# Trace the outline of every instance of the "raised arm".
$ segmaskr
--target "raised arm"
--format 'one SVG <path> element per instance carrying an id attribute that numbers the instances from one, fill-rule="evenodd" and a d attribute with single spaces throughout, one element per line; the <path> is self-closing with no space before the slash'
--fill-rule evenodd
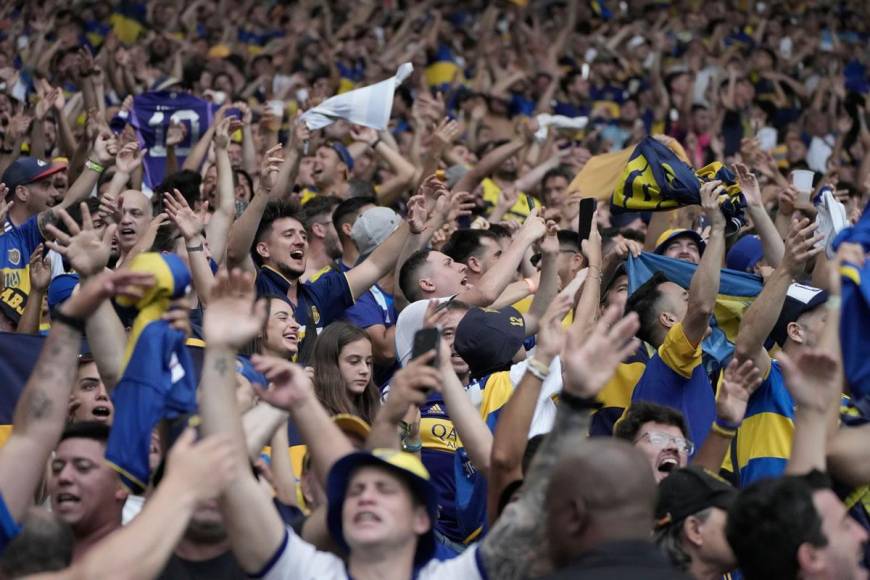
<path id="1" fill-rule="evenodd" d="M 515 139 L 494 149 L 488 153 L 456 183 L 452 189 L 454 191 L 474 191 L 483 179 L 489 175 L 509 158 L 520 151 L 527 143 L 527 139 Z"/>
<path id="2" fill-rule="evenodd" d="M 165 566 L 174 549 L 184 533 L 195 510 L 200 503 L 217 497 L 233 478 L 239 467 L 232 457 L 232 443 L 226 436 L 211 436 L 194 444 L 195 434 L 193 429 L 187 429 L 175 443 L 169 453 L 166 477 L 146 503 L 141 513 L 128 525 L 109 535 L 69 568 L 60 572 L 38 575 L 33 578 L 48 580 L 80 580 L 124 577 L 133 580 L 146 580 L 156 577 Z"/>
<path id="3" fill-rule="evenodd" d="M 15 332 L 31 334 L 36 334 L 39 330 L 40 317 L 46 293 L 51 280 L 51 261 L 43 244 L 39 244 L 30 256 L 29 267 L 30 291 L 23 311 Z"/>
<path id="4" fill-rule="evenodd" d="M 270 499 L 261 490 L 250 470 L 242 425 L 237 408 L 236 396 L 235 357 L 239 348 L 255 337 L 262 327 L 266 314 L 264 300 L 256 303 L 252 274 L 235 270 L 230 273 L 222 270 L 217 276 L 204 317 L 204 333 L 207 344 L 203 363 L 200 387 L 200 414 L 202 418 L 202 432 L 206 435 L 227 434 L 233 442 L 233 458 L 240 470 L 237 476 L 221 495 L 221 506 L 228 534 L 240 566 L 249 573 L 259 572 L 280 546 L 284 533 L 284 526 Z"/>
<path id="5" fill-rule="evenodd" d="M 794 278 L 801 273 L 807 260 L 820 252 L 824 248 L 814 248 L 815 244 L 820 240 L 820 236 L 813 236 L 817 226 L 805 219 L 793 223 L 785 245 L 785 250 L 782 263 L 766 281 L 762 291 L 744 315 L 735 344 L 735 355 L 741 359 L 751 358 L 765 378 L 770 368 L 770 358 L 764 346 L 767 338 L 775 325 L 783 306 L 788 289 Z"/>
<path id="6" fill-rule="evenodd" d="M 184 240 L 193 287 L 199 300 L 200 305 L 205 306 L 212 286 L 214 282 L 214 275 L 205 254 L 204 226 L 201 216 L 192 210 L 183 195 L 175 188 L 172 193 L 164 193 L 164 209 L 169 219 L 178 229 Z"/>
<path id="7" fill-rule="evenodd" d="M 464 291 L 458 295 L 458 299 L 470 304 L 486 306 L 494 302 L 514 278 L 525 253 L 529 246 L 546 234 L 546 225 L 543 219 L 538 216 L 538 208 L 534 208 L 526 219 L 509 247 L 492 267 L 482 277 L 479 285 Z"/>
<path id="8" fill-rule="evenodd" d="M 562 398 L 553 429 L 540 446 L 530 467 L 519 500 L 508 506 L 479 547 L 481 560 L 489 577 L 509 580 L 536 576 L 546 573 L 547 557 L 540 547 L 546 545 L 545 538 L 544 500 L 551 473 L 563 450 L 570 446 L 582 445 L 589 428 L 595 396 L 611 378 L 618 364 L 638 347 L 637 339 L 632 338 L 640 325 L 634 312 L 620 321 L 617 309 L 613 306 L 603 315 L 595 329 L 581 347 L 569 338 L 563 365 L 565 381 Z"/>
<path id="9" fill-rule="evenodd" d="M 216 194 L 216 204 L 206 227 L 206 236 L 211 252 L 219 264 L 224 261 L 230 229 L 234 221 L 236 212 L 233 182 L 233 174 L 228 152 L 230 137 L 238 121 L 232 118 L 227 117 L 217 124 L 214 137 L 215 159 L 217 175 Z"/>
<path id="10" fill-rule="evenodd" d="M 36 364 L 17 403 L 13 419 L 13 430 L 8 440 L 0 450 L 0 491 L 13 519 L 20 520 L 32 503 L 37 484 L 43 476 L 46 461 L 58 442 L 67 418 L 67 402 L 74 381 L 84 322 L 107 297 L 120 294 L 141 296 L 143 286 L 154 281 L 150 275 L 119 271 L 104 273 L 89 282 L 60 307 Z"/>
<path id="11" fill-rule="evenodd" d="M 360 264 L 345 273 L 354 299 L 362 295 L 381 278 L 392 271 L 395 267 L 400 254 L 407 241 L 409 234 L 408 222 L 402 222 L 397 229 Z"/>
<path id="12" fill-rule="evenodd" d="M 767 212 L 763 202 L 757 179 L 744 164 L 735 164 L 734 168 L 737 175 L 737 182 L 747 201 L 747 208 L 755 229 L 761 240 L 765 260 L 771 267 L 776 268 L 781 263 L 785 248 L 784 243 L 775 225 Z"/>
<path id="13" fill-rule="evenodd" d="M 866 445 L 870 437 L 870 423 L 855 427 L 843 427 L 829 439 L 827 449 L 827 463 L 832 474 L 839 480 L 856 487 L 866 485 L 870 482 L 870 446 Z"/>
<path id="14" fill-rule="evenodd" d="M 558 226 L 552 221 L 547 223 L 547 234 L 540 243 L 540 248 L 542 255 L 539 285 L 529 309 L 528 313 L 524 316 L 526 336 L 536 335 L 542 318 L 558 292 L 559 286 L 558 266 L 557 262 L 559 253 Z"/>
<path id="15" fill-rule="evenodd" d="M 691 281 L 688 291 L 688 307 L 683 323 L 683 329 L 687 339 L 694 345 L 698 345 L 706 333 L 709 326 L 709 319 L 713 312 L 719 287 L 721 269 L 723 264 L 725 244 L 724 236 L 725 230 L 725 220 L 718 203 L 718 196 L 724 193 L 724 188 L 719 181 L 715 180 L 701 185 L 701 200 L 704 211 L 711 224 L 710 236 L 704 253 Z"/>

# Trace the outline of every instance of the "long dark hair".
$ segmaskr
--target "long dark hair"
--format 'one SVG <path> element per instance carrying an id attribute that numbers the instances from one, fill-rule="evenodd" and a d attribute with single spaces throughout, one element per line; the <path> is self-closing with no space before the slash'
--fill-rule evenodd
<path id="1" fill-rule="evenodd" d="M 330 414 L 347 413 L 359 416 L 371 425 L 380 404 L 379 390 L 371 377 L 363 393 L 359 395 L 352 395 L 346 385 L 339 368 L 339 361 L 342 350 L 349 344 L 362 340 L 371 342 L 369 336 L 362 330 L 345 322 L 335 322 L 326 327 L 318 336 L 314 346 L 312 365 L 314 369 L 314 380 L 315 392 L 320 402 Z"/>

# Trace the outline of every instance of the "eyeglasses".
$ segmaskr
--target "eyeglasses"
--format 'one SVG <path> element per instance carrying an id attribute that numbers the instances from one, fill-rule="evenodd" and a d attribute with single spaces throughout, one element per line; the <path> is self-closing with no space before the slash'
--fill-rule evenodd
<path id="1" fill-rule="evenodd" d="M 690 455 L 694 452 L 694 443 L 682 437 L 674 436 L 661 432 L 646 432 L 634 441 L 635 443 L 641 439 L 645 439 L 654 446 L 663 448 L 672 443 L 680 452 Z"/>

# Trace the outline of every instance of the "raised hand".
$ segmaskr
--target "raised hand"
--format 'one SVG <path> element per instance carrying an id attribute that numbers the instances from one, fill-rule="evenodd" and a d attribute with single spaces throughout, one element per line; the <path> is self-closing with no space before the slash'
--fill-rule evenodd
<path id="1" fill-rule="evenodd" d="M 744 418 L 749 398 L 762 382 L 761 372 L 751 359 L 744 360 L 741 364 L 734 356 L 725 370 L 722 382 L 716 397 L 717 417 L 734 424 L 740 424 Z"/>
<path id="2" fill-rule="evenodd" d="M 193 428 L 188 427 L 175 442 L 168 454 L 166 480 L 166 484 L 171 485 L 177 484 L 180 490 L 193 491 L 198 501 L 205 501 L 216 498 L 235 479 L 239 463 L 235 458 L 238 444 L 227 434 L 215 434 L 195 442 L 196 434 Z"/>
<path id="3" fill-rule="evenodd" d="M 600 269 L 603 261 L 602 250 L 602 239 L 598 228 L 597 219 L 597 211 L 593 216 L 592 225 L 590 231 L 589 238 L 581 241 L 581 251 L 586 259 L 588 267 Z M 638 254 L 634 255 L 639 255 L 641 249 L 637 249 Z"/>
<path id="4" fill-rule="evenodd" d="M 444 117 L 441 121 L 438 126 L 434 131 L 432 135 L 432 147 L 439 151 L 442 151 L 456 140 L 461 133 L 461 125 L 448 117 Z"/>
<path id="5" fill-rule="evenodd" d="M 62 219 L 67 227 L 69 234 L 64 233 L 51 223 L 46 226 L 46 232 L 54 237 L 54 241 L 47 241 L 46 245 L 51 249 L 67 258 L 72 268 L 84 278 L 95 275 L 105 268 L 111 254 L 111 245 L 117 226 L 113 224 L 108 226 L 101 232 L 95 228 L 90 212 L 86 204 L 83 201 L 80 205 L 83 223 L 81 228 L 63 208 L 54 208 L 55 214 Z"/>
<path id="6" fill-rule="evenodd" d="M 171 119 L 166 133 L 166 147 L 175 147 L 182 143 L 187 134 L 187 128 L 186 124 Z"/>
<path id="7" fill-rule="evenodd" d="M 51 280 L 51 261 L 45 250 L 44 244 L 39 244 L 32 253 L 29 262 L 29 275 L 31 288 L 33 291 L 46 292 Z"/>
<path id="8" fill-rule="evenodd" d="M 116 171 L 129 175 L 136 171 L 141 165 L 148 149 L 139 149 L 139 144 L 136 142 L 130 142 L 119 149 L 115 157 Z"/>
<path id="9" fill-rule="evenodd" d="M 501 190 L 497 203 L 497 207 L 505 211 L 506 212 L 516 204 L 519 198 L 520 192 L 514 185 L 509 185 Z"/>
<path id="10" fill-rule="evenodd" d="M 558 231 L 559 231 L 558 225 L 554 220 L 549 220 L 546 222 L 547 230 L 546 235 L 541 240 L 539 244 L 540 251 L 544 254 L 556 255 L 559 251 Z"/>
<path id="11" fill-rule="evenodd" d="M 536 336 L 536 352 L 551 359 L 559 354 L 564 346 L 565 334 L 562 321 L 572 305 L 574 296 L 566 295 L 558 295 L 549 305 L 540 322 L 540 327 Z"/>
<path id="12" fill-rule="evenodd" d="M 448 197 L 443 197 L 438 199 L 436 206 L 443 201 L 447 202 L 448 213 L 447 214 L 447 221 L 454 224 L 459 218 L 463 217 L 470 216 L 476 205 L 474 200 L 474 196 L 468 192 L 458 191 L 450 193 Z"/>
<path id="13" fill-rule="evenodd" d="M 641 341 L 633 336 L 639 328 L 639 322 L 636 312 L 621 318 L 619 308 L 612 305 L 601 317 L 592 332 L 584 339 L 569 331 L 562 358 L 564 382 L 564 389 L 573 395 L 586 398 L 597 395 L 612 377 L 618 365 L 639 347 Z"/>
<path id="14" fill-rule="evenodd" d="M 197 236 L 202 234 L 205 226 L 199 215 L 191 209 L 188 203 L 181 193 L 177 189 L 173 189 L 172 195 L 168 192 L 164 193 L 164 209 L 170 221 L 177 226 L 184 239 L 188 242 Z"/>
<path id="15" fill-rule="evenodd" d="M 411 233 L 415 235 L 419 235 L 425 230 L 428 219 L 428 211 L 425 197 L 421 195 L 415 195 L 408 200 L 407 207 L 407 219 Z"/>
<path id="16" fill-rule="evenodd" d="M 255 369 L 264 375 L 269 382 L 268 388 L 264 389 L 258 385 L 253 385 L 259 397 L 274 407 L 288 411 L 296 405 L 314 395 L 314 391 L 312 381 L 305 369 L 285 359 L 270 356 L 254 355 L 251 360 Z"/>
<path id="17" fill-rule="evenodd" d="M 378 134 L 376 130 L 372 128 L 356 125 L 351 126 L 351 137 L 356 141 L 362 142 L 372 146 L 378 139 Z"/>
<path id="18" fill-rule="evenodd" d="M 543 237 L 547 232 L 547 226 L 543 218 L 538 216 L 539 209 L 535 206 L 531 211 L 523 224 L 519 229 L 518 236 L 529 243 L 536 241 Z"/>
<path id="19" fill-rule="evenodd" d="M 65 302 L 60 307 L 61 313 L 71 318 L 85 319 L 91 315 L 103 301 L 111 297 L 120 296 L 127 298 L 134 302 L 142 298 L 146 290 L 154 285 L 155 281 L 153 274 L 142 272 L 133 272 L 123 269 L 115 271 L 105 271 L 88 280 Z"/>
<path id="20" fill-rule="evenodd" d="M 429 363 L 434 360 L 436 355 L 433 350 L 412 360 L 403 368 L 396 372 L 391 380 L 390 393 L 381 411 L 391 423 L 399 423 L 405 416 L 412 406 L 419 406 L 425 403 L 430 391 L 441 391 L 442 385 L 441 373 L 438 368 L 432 367 Z M 440 351 L 441 355 L 440 365 L 444 368 L 450 368 L 450 350 L 442 340 Z"/>
<path id="21" fill-rule="evenodd" d="M 820 253 L 824 250 L 824 246 L 819 244 L 824 238 L 821 234 L 814 234 L 817 228 L 817 224 L 805 218 L 792 221 L 792 226 L 785 240 L 785 249 L 781 265 L 795 277 L 799 276 L 804 270 L 807 261 Z"/>
<path id="22" fill-rule="evenodd" d="M 217 274 L 208 302 L 203 327 L 206 341 L 209 346 L 222 347 L 237 350 L 254 338 L 261 330 L 266 318 L 266 301 L 256 299 L 253 274 L 236 269 L 231 272 L 223 270 Z"/>
<path id="23" fill-rule="evenodd" d="M 725 219 L 719 204 L 719 197 L 725 194 L 725 188 L 720 180 L 712 180 L 702 184 L 700 190 L 700 197 L 703 210 L 707 217 L 713 225 L 724 227 L 725 223 Z"/>
<path id="24" fill-rule="evenodd" d="M 737 178 L 737 183 L 745 197 L 747 202 L 750 206 L 754 206 L 758 207 L 762 206 L 763 202 L 759 185 L 756 176 L 750 172 L 746 165 L 739 163 L 735 163 L 733 167 Z"/>
<path id="25" fill-rule="evenodd" d="M 99 164 L 106 166 L 110 165 L 115 162 L 115 157 L 119 151 L 117 140 L 114 134 L 107 130 L 101 130 L 95 138 L 93 148 L 93 154 Z"/>
<path id="26" fill-rule="evenodd" d="M 798 194 L 797 190 L 792 186 L 780 190 L 777 197 L 778 201 L 779 212 L 785 216 L 790 216 L 793 214 L 797 200 Z"/>
<path id="27" fill-rule="evenodd" d="M 242 124 L 239 120 L 232 117 L 224 117 L 217 123 L 214 135 L 213 140 L 216 149 L 225 150 L 229 144 L 231 136 L 234 132 L 242 128 Z"/>
<path id="28" fill-rule="evenodd" d="M 793 358 L 782 351 L 777 354 L 777 359 L 782 369 L 786 386 L 800 411 L 826 415 L 833 407 L 837 405 L 842 391 L 842 384 L 839 360 L 831 354 L 821 349 L 809 349 L 801 352 Z"/>

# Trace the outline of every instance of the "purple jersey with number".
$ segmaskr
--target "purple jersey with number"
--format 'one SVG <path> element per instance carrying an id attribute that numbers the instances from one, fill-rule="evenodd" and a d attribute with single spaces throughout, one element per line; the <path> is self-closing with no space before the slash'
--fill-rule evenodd
<path id="1" fill-rule="evenodd" d="M 163 181 L 166 171 L 166 132 L 171 119 L 183 123 L 187 126 L 187 134 L 183 142 L 176 146 L 176 155 L 180 166 L 193 147 L 210 125 L 217 107 L 207 101 L 195 97 L 187 93 L 171 91 L 154 91 L 137 95 L 134 99 L 130 124 L 136 129 L 140 145 L 148 149 L 144 162 L 144 182 L 151 189 Z"/>

